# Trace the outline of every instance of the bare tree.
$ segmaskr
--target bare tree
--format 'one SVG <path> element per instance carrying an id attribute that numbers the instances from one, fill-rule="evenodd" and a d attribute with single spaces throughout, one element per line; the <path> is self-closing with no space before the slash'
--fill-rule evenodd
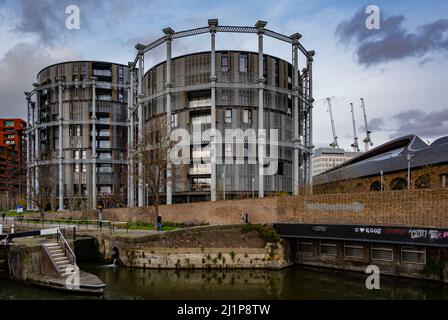
<path id="1" fill-rule="evenodd" d="M 51 154 L 43 153 L 41 157 L 41 164 L 37 167 L 38 173 L 34 178 L 37 182 L 37 186 L 31 184 L 31 201 L 34 205 L 40 212 L 45 212 L 50 205 L 52 211 L 56 209 L 57 202 L 58 178 L 58 168 L 57 164 L 53 164 L 50 160 L 46 160 L 52 158 Z"/>
<path id="2" fill-rule="evenodd" d="M 161 196 L 162 190 L 168 181 L 167 174 L 167 169 L 171 167 L 172 174 L 170 180 L 172 182 L 173 188 L 176 181 L 176 177 L 181 176 L 185 170 L 185 166 L 179 166 L 175 167 L 172 163 L 169 155 L 172 151 L 174 143 L 170 141 L 170 135 L 168 134 L 167 127 L 166 117 L 161 116 L 150 119 L 144 127 L 141 141 L 139 141 L 133 155 L 136 165 L 141 161 L 144 169 L 142 175 L 138 175 L 138 169 L 134 168 L 134 173 L 135 179 L 140 187 L 146 187 L 146 189 L 153 199 L 152 204 L 155 210 L 154 222 L 157 226 L 157 217 L 159 213 L 159 206 L 161 202 Z"/>

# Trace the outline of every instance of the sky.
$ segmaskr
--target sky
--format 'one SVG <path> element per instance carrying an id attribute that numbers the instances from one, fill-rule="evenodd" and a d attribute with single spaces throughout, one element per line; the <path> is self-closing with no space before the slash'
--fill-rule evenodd
<path id="1" fill-rule="evenodd" d="M 163 35 L 162 28 L 170 27 L 177 31 L 206 26 L 208 19 L 217 18 L 221 25 L 239 25 L 252 26 L 259 20 L 268 21 L 267 28 L 288 35 L 298 32 L 302 35 L 301 42 L 306 49 L 316 51 L 313 67 L 314 87 L 314 143 L 316 147 L 327 146 L 333 141 L 326 97 L 331 98 L 339 146 L 348 150 L 353 140 L 353 129 L 349 103 L 354 102 L 357 127 L 361 148 L 365 133 L 360 97 L 365 99 L 369 127 L 374 147 L 407 134 L 416 134 L 428 143 L 448 134 L 448 2 L 436 0 L 341 1 L 319 0 L 236 1 L 192 0 L 187 1 L 117 0 L 0 0 L 0 117 L 26 117 L 26 106 L 24 92 L 30 90 L 38 72 L 50 64 L 71 60 L 100 60 L 126 64 L 134 59 L 136 43 L 147 44 Z M 219 34 L 217 36 L 217 49 L 239 49 L 257 51 L 257 36 L 251 35 Z M 209 34 L 173 41 L 173 56 L 209 49 Z M 288 44 L 265 37 L 265 53 L 291 60 L 291 50 Z M 68 30 L 64 24 L 68 16 L 65 8 L 74 4 L 80 8 L 80 30 Z M 371 14 L 364 13 L 368 4 L 379 7 L 380 29 L 367 30 L 365 23 Z M 163 60 L 165 48 L 161 46 L 145 56 L 145 69 Z"/>

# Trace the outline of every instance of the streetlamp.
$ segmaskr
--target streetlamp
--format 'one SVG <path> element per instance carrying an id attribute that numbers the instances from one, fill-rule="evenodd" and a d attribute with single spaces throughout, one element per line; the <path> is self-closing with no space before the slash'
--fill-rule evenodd
<path id="1" fill-rule="evenodd" d="M 254 198 L 255 188 L 255 178 L 252 178 L 252 198 Z"/>
<path id="2" fill-rule="evenodd" d="M 407 155 L 408 169 L 408 178 L 407 176 L 408 184 L 408 190 L 410 190 L 411 186 L 411 160 L 412 156 L 409 152 Z"/>
<path id="3" fill-rule="evenodd" d="M 149 201 L 148 203 L 149 194 L 148 190 L 149 188 L 149 184 L 146 184 L 145 187 L 145 193 L 146 203 L 146 207 L 148 207 Z"/>
<path id="4" fill-rule="evenodd" d="M 226 191 L 225 190 L 226 185 L 225 180 L 225 165 L 222 166 L 223 170 L 222 173 L 222 177 L 223 183 L 222 181 L 223 187 L 223 200 L 225 200 L 225 195 Z"/>
<path id="5" fill-rule="evenodd" d="M 380 190 L 383 191 L 384 191 L 383 184 L 383 170 L 380 171 L 381 178 L 381 182 L 379 183 L 381 183 Z"/>

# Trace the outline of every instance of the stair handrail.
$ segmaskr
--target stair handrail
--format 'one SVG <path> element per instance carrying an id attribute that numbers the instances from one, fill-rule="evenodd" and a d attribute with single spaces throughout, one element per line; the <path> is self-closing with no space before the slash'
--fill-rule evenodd
<path id="1" fill-rule="evenodd" d="M 58 240 L 61 238 L 63 241 L 64 245 L 64 249 L 66 256 L 67 254 L 67 247 L 69 252 L 72 257 L 72 261 L 74 266 L 76 266 L 76 257 L 69 244 L 68 243 L 60 230 L 60 228 L 57 228 L 58 232 Z"/>

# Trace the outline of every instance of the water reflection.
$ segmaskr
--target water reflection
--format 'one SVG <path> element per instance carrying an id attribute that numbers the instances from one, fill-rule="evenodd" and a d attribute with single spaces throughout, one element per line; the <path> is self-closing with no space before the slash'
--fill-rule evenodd
<path id="1" fill-rule="evenodd" d="M 107 284 L 103 297 L 76 296 L 59 292 L 21 285 L 6 279 L 0 279 L 0 299 L 178 299 L 448 299 L 448 286 L 433 282 L 394 278 L 381 276 L 381 290 L 367 290 L 364 285 L 367 275 L 352 272 L 294 266 L 280 271 L 249 270 L 209 271 L 198 270 L 192 271 L 127 269 L 122 267 L 106 268 L 91 264 L 81 266 L 83 270 L 96 274 Z"/>

